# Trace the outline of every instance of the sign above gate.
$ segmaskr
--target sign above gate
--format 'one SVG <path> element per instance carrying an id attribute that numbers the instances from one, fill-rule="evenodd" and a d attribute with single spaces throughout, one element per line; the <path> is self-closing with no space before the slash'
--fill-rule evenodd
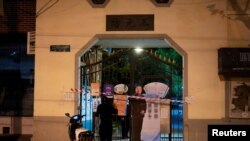
<path id="1" fill-rule="evenodd" d="M 153 31 L 154 29 L 154 15 L 152 14 L 140 14 L 138 15 L 106 15 L 106 31 Z"/>

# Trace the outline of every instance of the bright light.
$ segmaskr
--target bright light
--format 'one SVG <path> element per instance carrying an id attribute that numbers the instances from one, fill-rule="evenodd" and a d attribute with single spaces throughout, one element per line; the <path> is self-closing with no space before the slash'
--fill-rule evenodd
<path id="1" fill-rule="evenodd" d="M 134 51 L 135 49 L 136 53 L 139 53 L 143 51 L 143 49 L 141 48 L 135 48 Z"/>

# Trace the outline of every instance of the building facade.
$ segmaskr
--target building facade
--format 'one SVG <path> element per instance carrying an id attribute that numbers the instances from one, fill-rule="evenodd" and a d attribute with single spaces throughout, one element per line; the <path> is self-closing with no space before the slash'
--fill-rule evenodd
<path id="1" fill-rule="evenodd" d="M 104 39 L 159 39 L 163 40 L 174 48 L 183 58 L 183 99 L 192 97 L 193 101 L 184 104 L 183 113 L 183 139 L 186 141 L 207 141 L 207 126 L 210 124 L 244 124 L 249 123 L 249 119 L 231 119 L 228 114 L 228 81 L 220 79 L 218 72 L 218 49 L 224 47 L 249 47 L 250 41 L 249 37 L 250 33 L 250 28 L 249 5 L 246 1 L 242 0 L 236 2 L 232 0 L 220 0 L 216 1 L 202 0 L 174 0 L 170 1 L 166 4 L 158 3 L 153 0 L 107 0 L 102 4 L 96 3 L 91 0 L 73 0 L 53 1 L 37 0 L 35 59 L 34 115 L 33 136 L 33 141 L 49 141 L 58 140 L 65 141 L 69 140 L 67 132 L 67 119 L 63 114 L 67 112 L 72 114 L 78 112 L 78 96 L 76 95 L 70 100 L 65 97 L 71 88 L 78 88 L 80 84 L 79 81 L 79 68 L 80 64 L 79 57 L 92 47 L 98 41 Z M 106 27 L 109 22 L 106 15 L 153 15 L 153 24 L 148 31 L 147 28 L 141 29 L 136 25 L 131 27 L 128 22 L 123 28 L 111 22 L 111 28 Z M 50 47 L 54 45 L 59 46 L 61 45 L 70 47 L 70 50 L 64 51 L 59 50 L 53 51 Z"/>

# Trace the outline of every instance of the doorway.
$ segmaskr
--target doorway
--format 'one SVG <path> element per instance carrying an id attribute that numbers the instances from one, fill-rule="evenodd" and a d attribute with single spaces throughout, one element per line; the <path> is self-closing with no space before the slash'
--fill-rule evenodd
<path id="1" fill-rule="evenodd" d="M 98 83 L 100 88 L 100 94 L 103 93 L 103 86 L 107 84 L 111 84 L 114 86 L 118 84 L 125 84 L 128 88 L 127 96 L 133 95 L 136 85 L 144 86 L 152 82 L 159 82 L 167 85 L 169 89 L 165 96 L 161 99 L 168 99 L 179 102 L 170 102 L 168 105 L 170 110 L 165 112 L 169 112 L 169 118 L 164 118 L 169 121 L 169 131 L 160 133 L 160 140 L 173 141 L 182 141 L 184 137 L 183 120 L 184 116 L 183 112 L 184 108 L 183 102 L 178 101 L 183 101 L 184 93 L 184 85 L 185 79 L 184 70 L 186 55 L 170 38 L 165 35 L 98 35 L 93 38 L 85 48 L 77 54 L 77 59 L 80 69 L 78 73 L 79 83 L 78 82 L 79 87 L 86 90 L 79 95 L 78 112 L 86 116 L 84 117 L 83 122 L 84 127 L 97 133 L 97 126 L 98 122 L 94 116 L 95 111 L 97 106 L 100 102 L 100 97 L 95 95 L 94 97 L 91 93 L 91 84 Z M 114 132 L 113 136 L 114 140 L 122 140 L 121 122 L 119 118 L 115 118 Z"/>

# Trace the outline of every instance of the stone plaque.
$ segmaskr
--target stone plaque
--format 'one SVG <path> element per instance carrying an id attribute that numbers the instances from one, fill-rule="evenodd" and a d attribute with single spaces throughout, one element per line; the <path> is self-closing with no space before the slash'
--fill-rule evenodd
<path id="1" fill-rule="evenodd" d="M 53 52 L 70 52 L 70 45 L 51 45 L 50 47 L 50 51 Z"/>
<path id="2" fill-rule="evenodd" d="M 144 14 L 140 15 L 107 15 L 106 18 L 106 31 L 153 31 L 154 29 L 154 15 L 152 14 Z"/>

